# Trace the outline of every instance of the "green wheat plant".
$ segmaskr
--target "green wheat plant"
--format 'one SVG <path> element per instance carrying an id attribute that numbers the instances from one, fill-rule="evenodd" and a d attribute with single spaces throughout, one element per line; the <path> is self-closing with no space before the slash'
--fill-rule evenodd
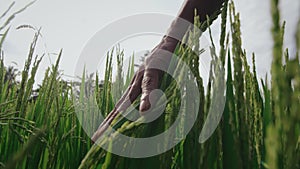
<path id="1" fill-rule="evenodd" d="M 124 113 L 136 119 L 136 121 L 129 120 L 120 115 L 112 122 L 112 127 L 116 130 L 95 145 L 89 137 L 98 128 L 100 116 L 106 116 L 114 108 L 114 104 L 123 94 L 134 74 L 134 55 L 129 60 L 128 67 L 125 71 L 124 64 L 125 53 L 119 45 L 107 53 L 106 67 L 104 72 L 100 72 L 90 75 L 84 69 L 80 80 L 69 81 L 63 80 L 60 68 L 60 61 L 63 56 L 63 49 L 59 52 L 55 63 L 45 71 L 43 80 L 37 90 L 34 89 L 35 79 L 44 55 L 36 55 L 36 49 L 42 30 L 26 25 L 21 26 L 17 29 L 30 28 L 35 34 L 29 48 L 24 67 L 19 74 L 14 74 L 13 70 L 5 65 L 6 54 L 4 44 L 11 29 L 10 24 L 15 17 L 31 5 L 31 4 L 9 15 L 13 9 L 13 2 L 0 17 L 0 50 L 0 168 L 9 168 L 32 169 L 36 168 L 55 169 L 69 168 L 96 169 L 216 169 L 295 169 L 300 168 L 300 67 L 299 59 L 300 45 L 300 19 L 299 19 L 295 41 L 297 48 L 296 56 L 291 56 L 288 49 L 284 49 L 283 45 L 285 25 L 280 19 L 279 0 L 270 0 L 271 6 L 273 47 L 271 75 L 259 80 L 256 70 L 254 53 L 248 54 L 243 46 L 240 15 L 236 10 L 232 1 L 226 3 L 218 16 L 221 21 L 218 45 L 212 35 L 209 25 L 216 17 L 208 18 L 206 23 L 200 23 L 199 18 L 195 16 L 195 27 L 208 31 L 211 43 L 208 51 L 211 55 L 211 60 L 208 85 L 204 84 L 199 68 L 201 64 L 200 59 L 204 50 L 200 44 L 201 33 L 196 29 L 192 29 L 184 36 L 183 43 L 188 45 L 178 44 L 174 54 L 180 58 L 180 62 L 171 62 L 170 66 L 180 81 L 175 81 L 170 75 L 165 74 L 161 82 L 160 89 L 164 91 L 167 101 L 164 111 L 160 117 L 149 123 L 143 123 L 146 119 L 137 115 L 131 108 Z M 193 110 L 198 110 L 198 115 L 189 133 L 174 147 L 162 154 L 145 158 L 135 158 L 121 157 L 103 149 L 99 145 L 108 145 L 108 150 L 113 148 L 113 142 L 118 142 L 121 134 L 137 138 L 151 137 L 168 130 L 178 116 L 182 116 L 179 126 L 183 126 L 191 120 Z M 222 118 L 212 136 L 204 143 L 199 143 L 199 137 L 207 118 L 214 120 Z M 198 106 L 194 100 L 185 100 L 180 97 L 181 87 L 185 88 L 193 84 L 197 85 L 201 100 Z M 223 90 L 220 86 L 224 86 L 225 105 L 222 117 L 209 116 L 210 107 L 216 107 L 216 99 Z M 184 128 L 179 127 L 172 135 L 181 139 Z M 185 72 L 181 69 L 184 63 L 191 69 Z M 139 99 L 132 104 L 135 109 L 139 106 Z M 178 113 L 181 105 L 186 107 L 182 113 Z M 158 101 L 157 111 L 161 108 L 161 100 Z M 90 124 L 91 128 L 84 129 L 85 124 Z M 248 63 L 247 58 L 252 58 L 252 64 Z M 194 74 L 194 79 L 189 76 L 184 74 Z M 165 137 L 165 142 L 168 143 L 170 137 Z M 38 95 L 33 97 L 34 91 L 38 91 Z M 105 74 L 102 80 L 100 74 Z M 113 78 L 113 69 L 116 74 Z M 159 144 L 158 147 L 167 145 Z M 16 76 L 20 77 L 18 81 Z"/>

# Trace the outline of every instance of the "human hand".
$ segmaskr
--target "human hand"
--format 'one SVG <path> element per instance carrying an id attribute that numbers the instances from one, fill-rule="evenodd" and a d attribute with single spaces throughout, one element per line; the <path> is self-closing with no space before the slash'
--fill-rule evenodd
<path id="1" fill-rule="evenodd" d="M 134 101 L 141 95 L 140 105 L 139 109 L 140 115 L 144 116 L 147 111 L 155 104 L 155 99 L 150 100 L 150 94 L 154 89 L 158 89 L 163 75 L 163 72 L 170 62 L 173 53 L 179 41 L 178 39 L 182 39 L 184 35 L 190 26 L 194 21 L 195 8 L 200 17 L 200 22 L 204 22 L 207 18 L 207 16 L 212 16 L 216 11 L 219 15 L 222 4 L 227 0 L 186 0 L 183 6 L 176 19 L 172 23 L 167 33 L 164 37 L 160 43 L 151 53 L 147 58 L 145 64 L 139 68 L 139 69 L 135 74 L 129 86 L 126 91 L 117 103 L 114 108 L 105 119 L 101 124 L 97 130 L 92 137 L 92 139 L 94 142 L 101 136 L 116 117 L 119 113 L 126 110 L 131 104 Z M 187 21 L 187 23 L 182 21 L 182 19 Z M 161 69 L 153 69 L 156 67 Z"/>
<path id="2" fill-rule="evenodd" d="M 155 104 L 155 100 L 150 100 L 150 94 L 154 89 L 158 89 L 163 75 L 163 71 L 157 69 L 149 68 L 143 64 L 143 65 L 139 67 L 138 71 L 136 72 L 129 85 L 125 92 L 119 100 L 112 111 L 111 111 L 98 128 L 97 130 L 92 137 L 92 142 L 96 142 L 98 138 L 102 135 L 111 124 L 114 119 L 122 112 L 123 112 L 137 99 L 139 95 L 141 95 L 140 99 L 140 103 L 139 110 L 141 116 L 144 116 L 151 108 L 151 106 Z"/>

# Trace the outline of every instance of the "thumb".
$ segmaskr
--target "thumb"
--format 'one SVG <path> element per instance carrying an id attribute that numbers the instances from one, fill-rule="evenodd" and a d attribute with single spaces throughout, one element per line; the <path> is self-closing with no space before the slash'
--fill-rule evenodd
<path id="1" fill-rule="evenodd" d="M 146 110 L 147 112 L 151 107 L 152 106 L 151 103 L 153 104 L 155 103 L 155 100 L 151 100 L 151 102 L 149 96 L 153 89 L 158 89 L 162 75 L 162 71 L 157 69 L 146 69 L 144 73 L 142 84 L 142 92 L 140 105 L 139 110 L 140 108 L 140 113 L 142 116 L 146 114 Z"/>

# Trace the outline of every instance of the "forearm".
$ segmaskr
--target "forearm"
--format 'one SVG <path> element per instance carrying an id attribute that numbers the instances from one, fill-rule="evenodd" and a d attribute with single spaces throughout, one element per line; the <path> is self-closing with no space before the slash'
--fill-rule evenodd
<path id="1" fill-rule="evenodd" d="M 161 50 L 163 50 L 168 52 L 173 53 L 178 43 L 180 42 L 190 26 L 194 25 L 195 10 L 200 19 L 200 22 L 205 22 L 207 16 L 211 16 L 221 9 L 222 5 L 226 0 L 186 0 L 183 5 L 174 21 L 171 24 L 166 34 L 163 38 L 161 42 L 153 49 L 152 53 L 153 57 L 158 57 L 155 55 L 161 55 L 156 51 Z M 169 62 L 169 58 L 158 58 L 163 62 Z"/>

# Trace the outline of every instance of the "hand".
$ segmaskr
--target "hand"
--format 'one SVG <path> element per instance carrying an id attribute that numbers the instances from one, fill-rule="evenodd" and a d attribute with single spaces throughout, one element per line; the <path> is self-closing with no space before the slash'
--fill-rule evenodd
<path id="1" fill-rule="evenodd" d="M 155 69 L 148 69 L 143 65 L 142 65 L 135 74 L 133 78 L 128 87 L 123 95 L 117 103 L 114 108 L 105 119 L 98 128 L 97 130 L 92 137 L 92 141 L 95 142 L 102 135 L 112 122 L 117 115 L 121 112 L 126 110 L 137 98 L 140 94 L 141 96 L 139 111 L 142 116 L 150 109 L 152 105 L 150 103 L 149 96 L 152 90 L 157 89 L 159 88 L 161 79 L 162 79 L 163 73 L 161 70 Z M 152 101 L 150 102 L 153 104 L 156 102 Z"/>
<path id="2" fill-rule="evenodd" d="M 191 23 L 194 23 L 194 11 L 196 7 L 198 15 L 199 14 L 201 22 L 205 21 L 207 16 L 212 16 L 216 11 L 219 15 L 223 3 L 228 0 L 186 0 L 181 10 L 178 15 L 178 18 L 174 20 L 171 25 L 169 29 L 167 34 L 160 43 L 151 53 L 146 59 L 145 66 L 141 66 L 134 76 L 129 86 L 124 94 L 121 98 L 117 103 L 115 107 L 109 114 L 102 123 L 94 134 L 92 138 L 94 142 L 101 136 L 111 123 L 114 119 L 120 112 L 126 110 L 130 106 L 132 102 L 136 100 L 139 95 L 142 94 L 141 99 L 139 110 L 141 115 L 145 115 L 145 112 L 151 108 L 149 97 L 151 91 L 158 88 L 163 75 L 163 71 L 156 69 L 151 69 L 157 66 L 161 68 L 167 66 L 170 62 L 173 53 L 178 43 L 178 39 L 182 39 L 188 28 L 188 24 L 184 24 L 179 18 L 183 19 Z M 151 100 L 153 105 L 155 102 Z M 176 36 L 176 39 L 172 37 Z M 168 51 L 167 53 L 163 51 Z"/>

